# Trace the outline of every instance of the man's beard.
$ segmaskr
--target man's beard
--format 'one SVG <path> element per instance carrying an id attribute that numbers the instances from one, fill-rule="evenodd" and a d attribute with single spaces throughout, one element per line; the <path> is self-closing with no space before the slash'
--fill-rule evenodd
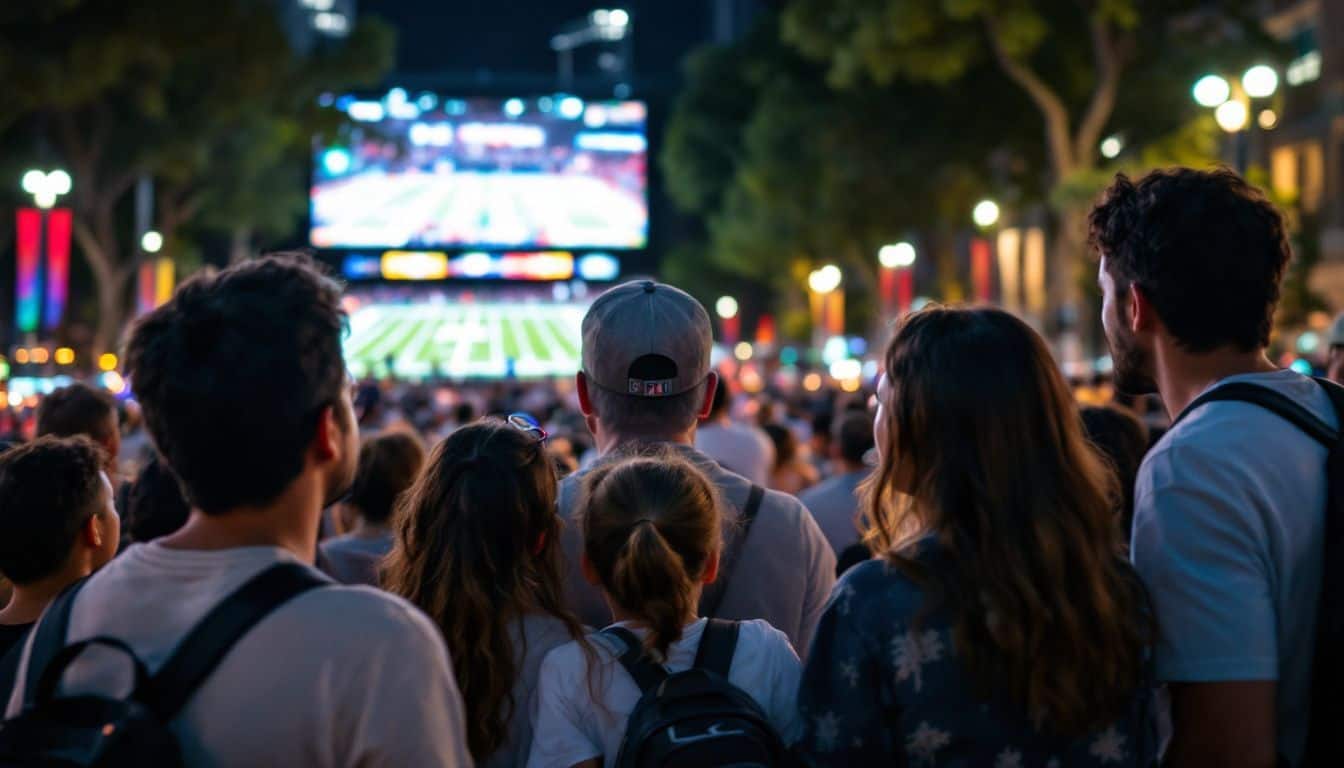
<path id="1" fill-rule="evenodd" d="M 1115 387 L 1121 392 L 1131 395 L 1144 395 L 1156 393 L 1158 389 L 1151 368 L 1151 362 L 1149 354 L 1135 343 L 1132 336 L 1117 333 L 1113 336 L 1107 333 L 1107 342 L 1110 349 L 1113 363 L 1113 375 Z"/>

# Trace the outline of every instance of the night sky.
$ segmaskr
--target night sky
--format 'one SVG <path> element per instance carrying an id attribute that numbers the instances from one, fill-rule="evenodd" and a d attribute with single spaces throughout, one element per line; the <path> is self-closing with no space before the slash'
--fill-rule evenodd
<path id="1" fill-rule="evenodd" d="M 360 0 L 359 13 L 376 14 L 399 29 L 397 72 L 405 74 L 443 73 L 468 74 L 487 69 L 497 73 L 554 73 L 556 60 L 549 47 L 549 39 L 560 26 L 604 5 L 601 0 Z M 618 5 L 632 12 L 635 32 L 635 61 L 637 74 L 661 80 L 678 73 L 681 59 L 693 46 L 708 40 L 711 33 L 710 0 L 628 0 Z"/>

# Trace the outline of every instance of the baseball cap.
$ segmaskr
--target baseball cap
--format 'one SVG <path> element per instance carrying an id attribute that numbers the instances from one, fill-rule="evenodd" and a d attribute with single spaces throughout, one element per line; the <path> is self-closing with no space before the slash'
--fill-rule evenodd
<path id="1" fill-rule="evenodd" d="M 589 380 L 606 391 L 642 397 L 671 397 L 690 391 L 704 381 L 710 370 L 712 331 L 709 315 L 699 302 L 681 289 L 647 280 L 626 283 L 607 290 L 593 302 L 582 322 L 582 366 Z"/>
<path id="2" fill-rule="evenodd" d="M 1340 313 L 1334 320 L 1329 332 L 1328 341 L 1328 346 L 1344 346 L 1344 313 Z"/>

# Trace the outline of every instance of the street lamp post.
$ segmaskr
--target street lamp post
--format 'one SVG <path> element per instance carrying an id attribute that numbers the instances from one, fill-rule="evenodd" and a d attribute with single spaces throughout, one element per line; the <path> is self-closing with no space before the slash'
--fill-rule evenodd
<path id="1" fill-rule="evenodd" d="M 893 292 L 898 316 L 906 314 L 910 309 L 913 298 L 913 267 L 917 258 L 916 248 L 908 242 L 902 241 L 897 243 L 886 245 L 879 249 L 878 257 L 881 268 L 881 291 L 885 307 L 889 308 L 893 302 Z"/>
<path id="2" fill-rule="evenodd" d="M 972 219 L 983 235 L 973 237 L 970 244 L 971 268 L 975 299 L 979 302 L 988 302 L 991 298 L 991 284 L 992 260 L 991 245 L 986 236 L 999 221 L 1001 214 L 1000 206 L 992 199 L 984 199 L 977 203 L 972 210 Z"/>
<path id="3" fill-rule="evenodd" d="M 1206 75 L 1197 81 L 1191 91 L 1195 101 L 1202 106 L 1213 109 L 1215 121 L 1231 138 L 1235 165 L 1238 171 L 1244 174 L 1249 166 L 1250 134 L 1257 126 L 1263 131 L 1272 129 L 1278 122 L 1278 115 L 1268 106 L 1256 114 L 1257 100 L 1268 100 L 1277 92 L 1279 79 L 1276 69 L 1262 64 L 1250 67 L 1238 78 L 1228 79 L 1216 74 Z"/>
<path id="4" fill-rule="evenodd" d="M 725 295 L 718 298 L 715 304 L 715 310 L 720 320 L 725 344 L 730 345 L 737 344 L 740 326 L 738 301 L 733 297 Z"/>
<path id="5" fill-rule="evenodd" d="M 839 291 L 843 276 L 841 270 L 833 264 L 828 264 L 808 274 L 808 281 L 813 319 L 813 347 L 819 350 L 824 345 L 827 334 L 836 335 L 844 332 L 844 304 L 843 293 Z"/>

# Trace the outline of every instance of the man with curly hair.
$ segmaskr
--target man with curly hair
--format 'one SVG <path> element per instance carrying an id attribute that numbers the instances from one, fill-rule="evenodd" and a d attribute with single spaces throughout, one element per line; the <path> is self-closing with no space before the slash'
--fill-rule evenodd
<path id="1" fill-rule="evenodd" d="M 1231 384 L 1254 385 L 1284 396 L 1333 430 L 1340 426 L 1327 391 L 1310 378 L 1276 367 L 1265 355 L 1290 249 L 1283 217 L 1261 193 L 1229 170 L 1170 169 L 1153 172 L 1137 181 L 1119 175 L 1091 214 L 1091 242 L 1099 253 L 1103 324 L 1114 361 L 1117 388 L 1133 394 L 1158 392 L 1175 424 L 1143 461 L 1135 487 L 1132 558 L 1150 593 L 1161 633 L 1155 655 L 1157 677 L 1168 684 L 1173 732 L 1165 765 L 1273 766 L 1280 757 L 1298 766 L 1306 749 L 1316 613 L 1322 582 L 1323 534 L 1327 500 L 1326 447 L 1291 422 L 1255 403 L 1208 399 L 1206 394 Z"/>

